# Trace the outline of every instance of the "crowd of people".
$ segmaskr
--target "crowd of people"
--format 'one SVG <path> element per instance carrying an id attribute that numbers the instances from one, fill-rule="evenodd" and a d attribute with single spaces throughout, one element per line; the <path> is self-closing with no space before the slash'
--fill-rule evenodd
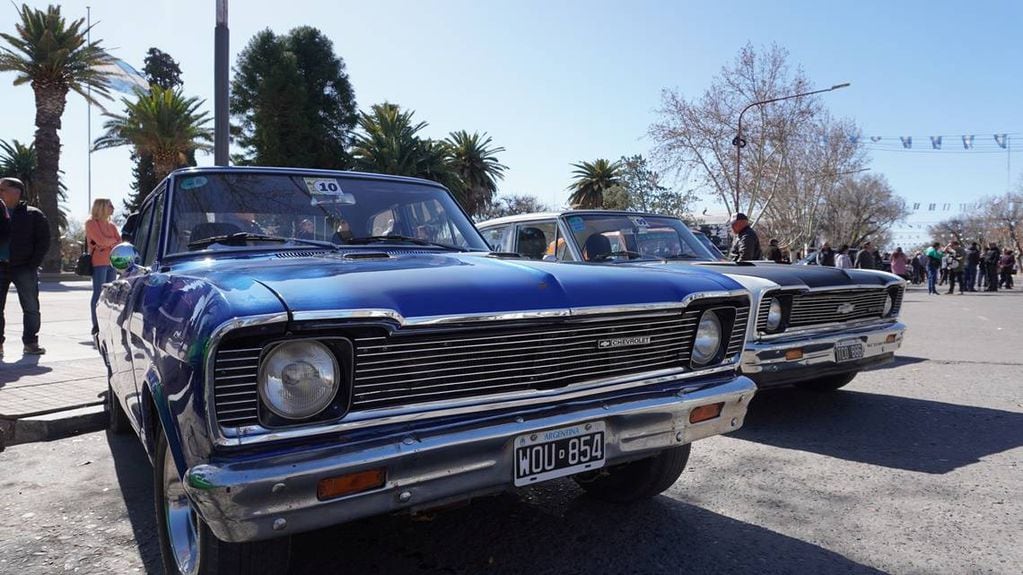
<path id="1" fill-rule="evenodd" d="M 1003 289 L 1012 289 L 1014 285 L 1013 277 L 1019 269 L 1020 260 L 1010 248 L 1001 249 L 996 243 L 992 242 L 984 249 L 975 241 L 965 248 L 958 241 L 954 240 L 944 247 L 937 241 L 926 249 L 916 251 L 910 262 L 910 281 L 915 284 L 927 283 L 929 294 L 939 294 L 938 287 L 948 285 L 946 293 L 953 294 L 958 284 L 959 293 L 982 291 L 994 292 Z"/>

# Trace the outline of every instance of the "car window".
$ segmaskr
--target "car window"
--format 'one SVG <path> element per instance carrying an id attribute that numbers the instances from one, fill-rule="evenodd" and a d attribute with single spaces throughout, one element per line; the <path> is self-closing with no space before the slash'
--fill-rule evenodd
<path id="1" fill-rule="evenodd" d="M 158 193 L 154 198 L 152 204 L 152 223 L 150 226 L 150 231 L 142 257 L 143 265 L 147 266 L 151 265 L 156 258 L 158 250 L 158 245 L 163 226 L 163 210 L 165 197 L 163 193 Z"/>
<path id="2" fill-rule="evenodd" d="M 511 225 L 503 225 L 481 230 L 481 233 L 492 250 L 497 251 L 505 251 L 507 243 L 507 236 L 512 227 Z"/>
<path id="3" fill-rule="evenodd" d="M 540 260 L 553 251 L 556 233 L 555 222 L 550 221 L 536 222 L 523 223 L 516 226 L 514 252 L 530 259 Z"/>
<path id="4" fill-rule="evenodd" d="M 564 220 L 579 251 L 587 261 L 601 261 L 609 259 L 661 258 L 700 261 L 717 260 L 679 219 L 662 216 L 646 216 L 638 214 L 568 214 Z"/>
<path id="5" fill-rule="evenodd" d="M 144 260 L 150 237 L 150 230 L 154 215 L 153 202 L 149 200 L 142 208 L 138 220 L 138 226 L 135 231 L 133 244 L 140 257 Z"/>

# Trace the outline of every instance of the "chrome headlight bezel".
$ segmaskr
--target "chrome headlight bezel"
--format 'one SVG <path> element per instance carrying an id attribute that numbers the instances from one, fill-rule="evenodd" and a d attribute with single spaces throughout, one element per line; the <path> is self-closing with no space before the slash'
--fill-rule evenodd
<path id="1" fill-rule="evenodd" d="M 693 339 L 692 350 L 690 356 L 690 363 L 695 368 L 707 366 L 719 360 L 723 353 L 727 341 L 724 333 L 725 323 L 715 309 L 708 309 L 701 313 Z"/>
<path id="2" fill-rule="evenodd" d="M 315 339 L 284 340 L 266 347 L 261 357 L 257 377 L 257 389 L 264 418 L 269 425 L 287 425 L 316 419 L 333 405 L 336 405 L 346 378 L 342 371 L 343 367 L 334 349 L 326 343 Z M 284 370 L 295 366 L 295 371 L 312 368 L 320 382 L 303 385 L 321 386 L 321 391 L 312 390 L 316 396 L 307 406 L 294 406 L 289 411 L 280 396 L 285 379 Z"/>
<path id="3" fill-rule="evenodd" d="M 886 292 L 886 296 L 882 313 L 882 317 L 888 318 L 892 316 L 894 311 L 895 305 L 895 295 L 891 289 Z"/>

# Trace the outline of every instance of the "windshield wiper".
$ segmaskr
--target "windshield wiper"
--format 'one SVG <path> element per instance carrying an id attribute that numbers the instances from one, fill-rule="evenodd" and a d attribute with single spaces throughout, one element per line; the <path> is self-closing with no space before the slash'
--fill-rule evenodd
<path id="1" fill-rule="evenodd" d="M 292 242 L 310 245 L 334 248 L 337 247 L 333 243 L 324 241 L 300 239 L 247 232 L 237 232 L 232 234 L 220 235 L 204 238 L 190 242 L 187 246 L 191 249 L 207 247 L 215 243 L 220 243 L 226 245 L 242 246 L 249 241 L 255 241 L 287 243 Z"/>
<path id="2" fill-rule="evenodd" d="M 663 257 L 662 259 L 669 260 L 694 259 L 700 260 L 704 260 L 706 258 L 693 254 L 683 254 L 675 254 Z"/>
<path id="3" fill-rule="evenodd" d="M 423 239 L 400 235 L 388 234 L 390 235 L 381 235 L 356 237 L 344 240 L 344 244 L 354 245 L 374 243 L 397 242 L 411 243 L 416 245 L 425 246 L 438 247 L 449 250 L 458 251 L 464 251 L 463 248 L 446 244 L 428 241 Z"/>

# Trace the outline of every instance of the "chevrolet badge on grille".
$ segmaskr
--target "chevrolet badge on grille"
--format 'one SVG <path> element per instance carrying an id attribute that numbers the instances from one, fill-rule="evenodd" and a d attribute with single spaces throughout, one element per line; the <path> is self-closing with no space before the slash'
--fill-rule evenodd
<path id="1" fill-rule="evenodd" d="M 648 345 L 651 341 L 651 336 L 643 336 L 641 337 L 627 337 L 606 339 L 598 340 L 597 345 L 598 349 L 607 349 L 643 345 Z"/>
<path id="2" fill-rule="evenodd" d="M 853 312 L 855 308 L 855 305 L 851 303 L 844 303 L 839 305 L 836 311 L 839 314 L 845 315 Z"/>

